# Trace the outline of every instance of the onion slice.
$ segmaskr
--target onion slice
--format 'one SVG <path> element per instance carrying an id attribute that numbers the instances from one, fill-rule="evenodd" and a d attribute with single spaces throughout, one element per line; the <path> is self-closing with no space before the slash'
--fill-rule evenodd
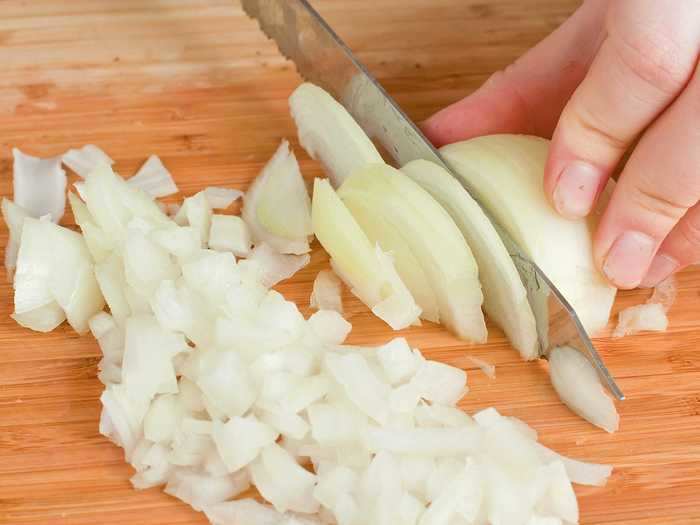
<path id="1" fill-rule="evenodd" d="M 461 338 L 476 342 L 484 342 L 488 336 L 481 308 L 483 297 L 478 279 L 477 264 L 462 234 L 444 209 L 422 188 L 401 172 L 385 164 L 373 164 L 357 171 L 339 189 L 338 194 L 353 215 L 357 217 L 364 216 L 364 221 L 383 221 L 391 225 L 401 233 L 404 242 L 416 258 L 437 300 L 440 321 Z M 416 282 L 413 275 L 400 274 L 409 289 L 414 290 Z M 375 240 L 384 248 L 380 238 Z"/>
<path id="2" fill-rule="evenodd" d="M 668 327 L 668 318 L 662 304 L 658 303 L 647 303 L 626 308 L 619 312 L 619 318 L 618 323 L 612 334 L 612 338 L 617 338 L 638 333 L 644 331 L 666 331 Z"/>
<path id="3" fill-rule="evenodd" d="M 205 188 L 203 191 L 211 207 L 215 209 L 223 210 L 232 205 L 235 201 L 244 196 L 243 192 L 236 189 L 210 186 Z"/>
<path id="4" fill-rule="evenodd" d="M 493 225 L 481 208 L 460 184 L 446 171 L 436 164 L 423 160 L 414 160 L 400 169 L 436 199 L 450 215 L 462 233 L 473 253 L 478 265 L 480 282 L 484 293 L 484 309 L 488 316 L 503 329 L 514 348 L 519 351 L 524 359 L 529 360 L 537 358 L 539 345 L 534 316 L 529 304 L 525 288 L 510 256 Z"/>
<path id="5" fill-rule="evenodd" d="M 543 187 L 543 173 L 550 141 L 536 137 L 517 135 L 491 135 L 445 146 L 440 151 L 446 160 L 464 180 L 474 196 L 491 214 L 553 282 L 576 311 L 586 331 L 592 335 L 606 326 L 616 291 L 598 271 L 592 256 L 592 231 L 597 218 L 595 212 L 589 219 L 569 220 L 559 215 L 546 199 Z"/>
<path id="6" fill-rule="evenodd" d="M 312 212 L 314 233 L 324 248 L 331 256 L 331 264 L 336 273 L 347 283 L 353 293 L 379 317 L 396 330 L 407 327 L 415 322 L 421 311 L 396 271 L 391 258 L 378 247 L 374 247 L 333 189 L 327 180 L 315 179 Z"/>
<path id="7" fill-rule="evenodd" d="M 8 242 L 5 249 L 5 265 L 8 281 L 12 282 L 14 275 L 21 238 L 23 225 L 25 218 L 31 216 L 26 210 L 9 199 L 3 198 L 1 207 L 3 218 L 8 228 L 9 232 Z"/>
<path id="8" fill-rule="evenodd" d="M 615 432 L 619 426 L 619 417 L 614 402 L 607 394 L 594 368 L 578 350 L 570 347 L 561 347 L 551 350 L 549 358 L 549 369 L 551 381 L 561 400 L 576 413 L 591 423 L 611 433 Z"/>
<path id="9" fill-rule="evenodd" d="M 369 164 L 383 162 L 383 159 L 372 142 L 343 106 L 324 90 L 312 83 L 302 83 L 290 96 L 289 103 L 292 116 L 296 124 L 300 143 L 307 153 L 322 164 L 334 187 L 339 187 L 352 172 Z"/>

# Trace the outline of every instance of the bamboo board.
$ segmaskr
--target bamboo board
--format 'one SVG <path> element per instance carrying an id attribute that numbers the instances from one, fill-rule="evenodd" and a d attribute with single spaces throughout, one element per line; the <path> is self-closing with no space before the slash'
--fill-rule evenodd
<path id="1" fill-rule="evenodd" d="M 321 173 L 297 146 L 285 99 L 299 81 L 293 69 L 232 0 L 33 0 L 5 0 L 0 5 L 0 194 L 11 193 L 11 146 L 16 146 L 33 155 L 50 156 L 87 143 L 97 143 L 117 160 L 116 170 L 131 175 L 150 152 L 160 154 L 186 196 L 209 184 L 245 188 L 284 137 L 291 138 L 308 179 Z M 471 391 L 462 404 L 469 411 L 492 405 L 535 426 L 545 444 L 572 456 L 615 465 L 614 475 L 606 488 L 578 488 L 583 525 L 686 525 L 700 523 L 700 270 L 692 269 L 681 274 L 679 298 L 672 311 L 669 333 L 612 340 L 603 337 L 596 343 L 629 399 L 620 405 L 622 431 L 609 436 L 575 417 L 557 400 L 541 364 L 523 363 L 492 326 L 488 345 L 466 346 L 432 324 L 405 331 L 404 335 L 428 356 L 468 369 Z M 131 472 L 118 449 L 97 433 L 101 386 L 95 376 L 100 351 L 90 337 L 79 338 L 64 326 L 45 336 L 19 328 L 9 317 L 12 304 L 10 285 L 0 283 L 0 523 L 16 525 L 205 524 L 204 516 L 155 489 L 136 493 L 128 482 Z M 318 8 L 416 121 L 473 89 L 557 26 L 577 5 L 571 0 L 316 0 Z M 348 294 L 344 301 L 354 327 L 350 342 L 378 344 L 393 334 Z M 311 265 L 279 289 L 289 297 L 306 306 L 315 273 L 328 262 L 316 245 Z M 468 354 L 496 363 L 497 379 L 489 380 L 464 357 Z M 646 292 L 621 293 L 615 309 L 643 301 Z M 7 230 L 0 228 L 0 244 L 5 245 Z"/>

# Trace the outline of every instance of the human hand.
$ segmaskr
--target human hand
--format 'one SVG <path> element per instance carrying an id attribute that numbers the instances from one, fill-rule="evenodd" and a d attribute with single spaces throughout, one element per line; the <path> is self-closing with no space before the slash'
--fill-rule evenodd
<path id="1" fill-rule="evenodd" d="M 544 179 L 545 192 L 559 213 L 572 219 L 588 215 L 597 197 L 629 148 L 634 147 L 594 235 L 595 260 L 608 279 L 619 288 L 654 285 L 684 266 L 700 262 L 700 70 L 697 59 L 700 52 L 700 0 L 587 0 L 563 25 L 505 70 L 494 74 L 477 92 L 431 116 L 422 126 L 427 137 L 438 146 L 476 136 L 497 133 L 524 133 L 552 138 Z"/>

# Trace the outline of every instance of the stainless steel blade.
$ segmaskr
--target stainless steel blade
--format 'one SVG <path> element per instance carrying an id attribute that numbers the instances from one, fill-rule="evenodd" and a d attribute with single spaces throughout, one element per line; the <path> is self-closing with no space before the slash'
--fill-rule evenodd
<path id="1" fill-rule="evenodd" d="M 437 151 L 361 63 L 354 56 L 350 50 L 306 0 L 241 0 L 247 14 L 257 20 L 264 33 L 275 41 L 281 53 L 295 64 L 300 75 L 305 79 L 322 87 L 340 101 L 370 137 L 380 142 L 399 166 L 416 159 L 425 159 L 443 166 L 473 195 L 465 181 L 454 173 Z M 622 401 L 624 397 L 583 328 L 575 312 L 566 300 L 536 264 L 531 261 L 485 209 L 497 229 L 510 253 L 528 292 L 528 297 L 537 321 L 541 357 L 546 358 L 552 348 L 565 345 L 571 346 L 582 352 L 596 369 L 603 383 L 614 397 Z"/>

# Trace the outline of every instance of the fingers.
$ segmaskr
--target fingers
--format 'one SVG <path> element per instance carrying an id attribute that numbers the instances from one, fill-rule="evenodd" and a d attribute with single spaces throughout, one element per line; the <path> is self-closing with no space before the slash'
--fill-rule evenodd
<path id="1" fill-rule="evenodd" d="M 476 136 L 497 133 L 526 133 L 549 137 L 553 131 L 562 108 L 584 76 L 601 41 L 605 14 L 609 0 L 588 0 L 577 12 L 555 31 L 508 68 L 494 75 L 479 89 L 471 95 L 433 115 L 422 126 L 424 133 L 437 147 Z"/>
<path id="2" fill-rule="evenodd" d="M 601 268 L 610 281 L 621 288 L 632 288 L 638 286 L 649 270 L 652 260 L 663 240 L 673 230 L 668 246 L 679 247 L 679 236 L 687 235 L 689 244 L 695 243 L 691 228 L 696 225 L 697 213 L 694 207 L 700 198 L 700 86 L 700 75 L 697 71 L 687 88 L 672 105 L 646 132 L 628 161 L 599 224 L 594 241 L 594 253 Z M 662 258 L 657 264 L 666 268 L 654 270 L 659 273 L 668 271 L 672 262 Z M 679 265 L 688 261 L 673 251 L 665 254 L 673 257 Z M 673 229 L 685 215 L 686 220 Z"/>
<path id="3" fill-rule="evenodd" d="M 647 273 L 640 283 L 642 287 L 651 287 L 655 286 L 675 272 L 687 266 L 700 262 L 700 205 L 695 205 L 688 211 L 665 239 L 654 257 Z"/>
<path id="4" fill-rule="evenodd" d="M 593 62 L 587 75 L 564 108 L 553 138 L 545 174 L 545 190 L 559 213 L 570 218 L 583 217 L 589 213 L 596 198 L 629 146 L 644 129 L 665 110 L 684 88 L 694 69 L 700 44 L 699 10 L 697 0 L 675 1 L 673 5 L 657 0 L 619 0 L 611 4 L 606 23 L 608 34 Z"/>

